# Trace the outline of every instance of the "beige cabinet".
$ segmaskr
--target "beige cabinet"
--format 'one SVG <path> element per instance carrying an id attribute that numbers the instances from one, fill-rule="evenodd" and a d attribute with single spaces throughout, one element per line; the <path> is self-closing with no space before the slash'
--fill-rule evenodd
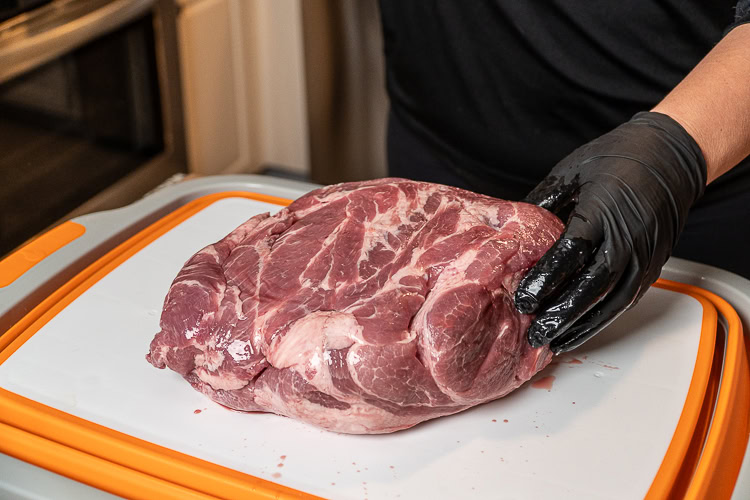
<path id="1" fill-rule="evenodd" d="M 309 171 L 308 134 L 302 32 L 301 0 L 179 0 L 178 33 L 189 169 L 193 172 L 205 175 L 222 173 L 255 172 L 267 164 L 281 165 L 305 176 Z"/>

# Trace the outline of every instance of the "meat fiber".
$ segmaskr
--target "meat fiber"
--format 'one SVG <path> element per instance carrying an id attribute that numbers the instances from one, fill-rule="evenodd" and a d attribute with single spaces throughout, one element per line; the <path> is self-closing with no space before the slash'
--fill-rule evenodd
<path id="1" fill-rule="evenodd" d="M 161 317 L 161 331 L 153 338 L 147 360 L 158 368 L 168 367 L 182 375 L 192 386 L 216 402 L 236 410 L 273 412 L 341 433 L 384 433 L 408 428 L 420 422 L 453 413 L 504 396 L 532 377 L 551 360 L 548 348 L 531 349 L 524 337 L 531 318 L 516 311 L 511 298 L 521 278 L 559 236 L 563 225 L 554 215 L 535 206 L 499 200 L 447 186 L 396 179 L 379 180 L 335 185 L 313 191 L 272 216 L 264 214 L 253 217 L 218 242 L 199 251 L 182 268 L 168 291 Z"/>

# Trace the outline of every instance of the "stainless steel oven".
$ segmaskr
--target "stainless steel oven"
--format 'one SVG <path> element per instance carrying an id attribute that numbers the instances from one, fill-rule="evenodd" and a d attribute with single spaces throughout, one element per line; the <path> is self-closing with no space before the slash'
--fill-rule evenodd
<path id="1" fill-rule="evenodd" d="M 174 0 L 1 0 L 0 5 L 0 257 L 63 217 L 124 205 L 131 202 L 177 172 L 186 172 L 185 146 L 176 33 L 176 6 Z"/>

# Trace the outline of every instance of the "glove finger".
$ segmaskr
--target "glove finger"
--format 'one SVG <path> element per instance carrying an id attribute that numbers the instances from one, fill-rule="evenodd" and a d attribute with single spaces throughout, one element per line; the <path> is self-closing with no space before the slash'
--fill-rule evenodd
<path id="1" fill-rule="evenodd" d="M 578 189 L 578 183 L 573 181 L 566 182 L 564 178 L 553 175 L 547 175 L 521 202 L 533 204 L 546 209 L 554 213 L 557 213 L 572 201 Z"/>
<path id="2" fill-rule="evenodd" d="M 556 353 L 566 352 L 578 347 L 608 326 L 625 311 L 635 305 L 648 289 L 649 282 L 644 287 L 641 275 L 638 271 L 639 267 L 637 260 L 633 259 L 629 264 L 626 274 L 607 297 L 588 312 L 563 334 L 550 343 L 550 348 Z"/>
<path id="3" fill-rule="evenodd" d="M 566 352 L 575 349 L 593 337 L 608 326 L 620 316 L 627 308 L 623 309 L 623 305 L 616 300 L 611 301 L 608 299 L 599 304 L 587 313 L 577 322 L 563 334 L 556 338 L 550 345 L 551 350 L 556 353 Z"/>
<path id="4" fill-rule="evenodd" d="M 549 306 L 535 318 L 527 331 L 527 337 L 530 344 L 534 347 L 539 347 L 548 344 L 562 334 L 602 300 L 613 288 L 620 276 L 610 271 L 619 267 L 617 266 L 610 267 L 603 252 L 598 252 L 593 263 L 578 275 L 574 279 L 568 288 Z"/>
<path id="5" fill-rule="evenodd" d="M 525 314 L 531 314 L 538 310 L 541 304 L 559 290 L 591 260 L 592 256 L 597 249 L 603 237 L 600 225 L 594 225 L 586 218 L 574 212 L 566 229 L 560 238 L 527 273 L 521 281 L 514 295 L 514 301 L 518 311 Z"/>
<path id="6" fill-rule="evenodd" d="M 605 311 L 599 305 L 584 315 L 581 319 L 581 325 L 576 324 L 563 334 L 553 340 L 550 344 L 550 349 L 556 354 L 567 352 L 578 347 L 593 337 L 612 323 L 623 311 L 617 309 Z"/>

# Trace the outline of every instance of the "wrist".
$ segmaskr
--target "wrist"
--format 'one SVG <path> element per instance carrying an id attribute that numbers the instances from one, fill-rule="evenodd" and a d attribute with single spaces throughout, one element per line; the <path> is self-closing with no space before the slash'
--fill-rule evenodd
<path id="1" fill-rule="evenodd" d="M 634 124 L 647 127 L 653 131 L 650 142 L 652 149 L 652 154 L 648 159 L 650 165 L 666 167 L 657 169 L 672 188 L 691 205 L 697 201 L 702 196 L 706 186 L 708 173 L 704 154 L 698 143 L 685 126 L 667 114 L 657 111 L 637 113 L 631 120 Z M 642 142 L 641 151 L 645 147 Z"/>
<path id="2" fill-rule="evenodd" d="M 720 165 L 724 163 L 723 157 L 725 157 L 727 153 L 724 145 L 706 136 L 701 127 L 695 124 L 693 113 L 681 108 L 679 105 L 673 105 L 665 100 L 650 111 L 661 114 L 668 117 L 681 127 L 700 152 L 704 162 L 706 170 L 706 184 L 710 183 L 717 177 L 720 170 L 724 171 L 728 169 L 721 169 Z"/>

